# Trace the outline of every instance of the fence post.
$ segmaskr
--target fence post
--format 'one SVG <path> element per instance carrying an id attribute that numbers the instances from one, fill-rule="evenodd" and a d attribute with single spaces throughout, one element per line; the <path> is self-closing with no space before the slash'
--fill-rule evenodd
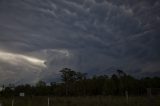
<path id="1" fill-rule="evenodd" d="M 3 106 L 1 102 L 1 99 L 0 102 L 0 106 Z"/>
<path id="2" fill-rule="evenodd" d="M 147 88 L 147 93 L 148 97 L 152 97 L 152 95 L 151 88 Z"/>
<path id="3" fill-rule="evenodd" d="M 50 98 L 48 96 L 48 106 L 50 105 Z"/>
<path id="4" fill-rule="evenodd" d="M 128 105 L 128 99 L 129 99 L 128 95 L 128 91 L 125 91 L 126 101 Z"/>
<path id="5" fill-rule="evenodd" d="M 150 106 L 154 106 L 154 102 L 155 102 L 153 97 L 152 94 L 152 89 L 151 88 L 147 88 L 148 101 Z"/>
<path id="6" fill-rule="evenodd" d="M 12 106 L 14 106 L 14 99 L 12 99 Z"/>

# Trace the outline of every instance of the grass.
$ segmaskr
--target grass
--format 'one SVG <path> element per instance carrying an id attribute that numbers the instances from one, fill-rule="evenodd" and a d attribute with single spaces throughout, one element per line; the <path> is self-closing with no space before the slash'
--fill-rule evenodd
<path id="1" fill-rule="evenodd" d="M 96 97 L 50 97 L 50 106 L 160 106 L 160 97 L 155 97 L 151 98 L 145 97 L 129 97 L 128 104 L 125 97 L 107 96 L 98 96 Z M 14 106 L 47 106 L 47 97 L 17 97 L 15 98 L 14 99 Z M 12 106 L 12 98 L 0 98 L 0 102 L 2 105 L 3 106 Z"/>

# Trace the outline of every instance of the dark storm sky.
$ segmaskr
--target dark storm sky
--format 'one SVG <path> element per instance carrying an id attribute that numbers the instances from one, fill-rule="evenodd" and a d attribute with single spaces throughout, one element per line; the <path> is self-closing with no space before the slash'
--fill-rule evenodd
<path id="1" fill-rule="evenodd" d="M 54 79 L 59 75 L 58 71 L 63 68 L 66 67 L 72 68 L 78 71 L 86 72 L 90 74 L 109 74 L 119 68 L 132 75 L 137 76 L 160 76 L 160 4 L 160 0 L 0 0 L 0 83 L 33 83 L 41 79 L 49 81 Z"/>

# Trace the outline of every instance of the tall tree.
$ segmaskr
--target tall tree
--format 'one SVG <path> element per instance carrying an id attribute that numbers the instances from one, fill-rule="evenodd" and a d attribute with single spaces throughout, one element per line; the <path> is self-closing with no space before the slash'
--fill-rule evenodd
<path id="1" fill-rule="evenodd" d="M 71 90 L 71 85 L 76 79 L 76 72 L 71 69 L 67 68 L 62 69 L 60 72 L 63 74 L 61 76 L 62 80 L 65 84 L 65 88 L 66 96 L 68 96 L 70 92 L 69 90 Z"/>

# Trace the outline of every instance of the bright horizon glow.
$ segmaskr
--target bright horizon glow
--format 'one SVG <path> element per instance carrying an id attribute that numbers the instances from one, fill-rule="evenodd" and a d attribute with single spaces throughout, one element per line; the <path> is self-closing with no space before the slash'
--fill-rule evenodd
<path id="1" fill-rule="evenodd" d="M 0 52 L 0 60 L 10 63 L 13 63 L 14 65 L 14 62 L 20 63 L 18 62 L 26 61 L 31 64 L 34 65 L 42 67 L 46 67 L 45 63 L 44 65 L 45 61 L 45 60 L 40 59 L 33 57 L 25 55 L 20 54 L 12 53 L 1 51 Z"/>

